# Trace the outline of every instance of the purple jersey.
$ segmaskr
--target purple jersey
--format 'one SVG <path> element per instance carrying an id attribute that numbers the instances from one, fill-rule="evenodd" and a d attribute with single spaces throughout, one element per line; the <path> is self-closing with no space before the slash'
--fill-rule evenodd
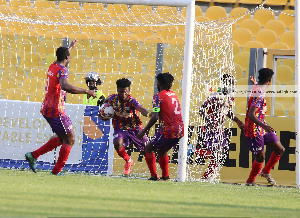
<path id="1" fill-rule="evenodd" d="M 113 94 L 108 97 L 108 103 L 109 103 L 113 106 L 115 113 L 115 114 L 112 121 L 114 129 L 131 130 L 139 130 L 143 129 L 142 123 L 140 118 L 137 114 L 137 110 L 136 109 L 142 105 L 134 98 L 130 95 L 127 101 L 123 102 L 121 102 L 120 103 L 118 94 Z"/>

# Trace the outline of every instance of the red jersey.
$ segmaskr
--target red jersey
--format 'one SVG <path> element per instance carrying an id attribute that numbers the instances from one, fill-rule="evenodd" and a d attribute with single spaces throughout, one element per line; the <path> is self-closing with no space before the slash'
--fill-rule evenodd
<path id="1" fill-rule="evenodd" d="M 41 112 L 44 116 L 48 117 L 57 118 L 61 115 L 64 116 L 65 114 L 65 98 L 66 92 L 62 90 L 59 80 L 62 78 L 67 78 L 68 80 L 68 71 L 66 67 L 56 63 L 57 62 L 53 62 L 50 66 L 47 75 L 46 95 L 41 107 Z"/>
<path id="2" fill-rule="evenodd" d="M 153 107 L 160 108 L 160 113 L 159 120 L 160 118 L 161 127 L 160 131 L 164 134 L 165 138 L 181 138 L 184 134 L 184 125 L 183 125 L 181 109 L 178 97 L 176 95 L 173 91 L 169 90 L 164 90 L 153 96 Z"/>
<path id="3" fill-rule="evenodd" d="M 248 103 L 245 121 L 244 131 L 244 135 L 247 137 L 251 138 L 259 136 L 263 136 L 267 133 L 266 132 L 262 127 L 256 124 L 252 121 L 249 119 L 248 114 L 251 107 L 257 107 L 258 109 L 255 115 L 260 121 L 266 124 L 267 124 L 264 119 L 265 118 L 265 114 L 267 110 L 266 103 L 266 101 L 264 97 L 265 91 L 261 88 L 255 85 L 252 89 L 252 93 L 253 93 L 250 97 L 248 101 Z"/>
<path id="4" fill-rule="evenodd" d="M 108 97 L 108 103 L 109 103 L 113 106 L 115 113 L 112 122 L 114 129 L 131 130 L 139 130 L 143 129 L 142 122 L 140 118 L 137 114 L 137 110 L 136 109 L 141 106 L 137 99 L 134 98 L 130 95 L 127 101 L 121 103 L 119 100 L 118 94 L 113 94 Z M 122 115 L 129 115 L 130 113 L 130 117 L 122 117 Z"/>

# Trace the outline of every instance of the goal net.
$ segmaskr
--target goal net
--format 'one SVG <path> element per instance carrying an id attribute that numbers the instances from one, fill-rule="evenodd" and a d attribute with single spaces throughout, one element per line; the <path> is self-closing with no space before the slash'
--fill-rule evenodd
<path id="1" fill-rule="evenodd" d="M 147 109 L 152 109 L 152 97 L 155 93 L 155 74 L 162 72 L 170 72 L 175 78 L 172 89 L 183 102 L 187 102 L 189 112 L 188 151 L 183 151 L 186 162 L 187 179 L 199 181 L 207 169 L 214 165 L 213 171 L 209 176 L 212 181 L 218 181 L 220 170 L 226 158 L 226 147 L 229 142 L 230 131 L 223 135 L 225 127 L 230 128 L 232 124 L 223 119 L 225 100 L 228 96 L 221 96 L 219 100 L 221 105 L 215 118 L 220 120 L 217 128 L 221 131 L 214 136 L 218 139 L 209 150 L 201 141 L 201 128 L 208 124 L 199 113 L 200 106 L 214 94 L 219 94 L 218 89 L 223 87 L 222 79 L 224 74 L 234 75 L 231 31 L 232 21 L 196 23 L 193 53 L 192 80 L 188 88 L 183 83 L 183 72 L 186 19 L 186 7 L 90 3 L 84 2 L 11 0 L 9 4 L 1 6 L 0 15 L 1 24 L 0 31 L 0 68 L 1 72 L 0 87 L 0 138 L 0 168 L 28 169 L 28 164 L 24 159 L 24 154 L 38 148 L 49 140 L 53 134 L 45 119 L 40 114 L 40 107 L 45 95 L 46 74 L 49 66 L 56 59 L 55 50 L 60 46 L 68 46 L 71 40 L 77 39 L 78 43 L 71 53 L 71 61 L 68 68 L 70 84 L 87 89 L 84 77 L 90 71 L 98 73 L 103 83 L 97 87 L 106 97 L 116 93 L 116 80 L 125 77 L 132 81 L 131 94 Z M 114 152 L 112 144 L 112 129 L 109 121 L 104 123 L 97 117 L 98 107 L 83 105 L 83 95 L 66 94 L 66 111 L 72 120 L 75 131 L 76 141 L 64 170 L 71 172 L 86 172 L 100 174 L 122 175 L 125 162 Z M 148 177 L 149 173 L 143 154 L 131 144 L 128 148 L 128 154 L 136 161 L 131 171 L 131 176 Z M 45 170 L 53 168 L 60 149 L 44 154 L 39 158 L 37 168 Z M 178 161 L 178 146 L 170 150 L 170 177 L 176 180 Z M 190 99 L 183 98 L 181 93 L 192 88 Z M 154 135 L 158 125 L 148 133 L 149 138 Z M 140 114 L 144 126 L 148 120 Z M 226 146 L 219 146 L 225 136 Z"/>

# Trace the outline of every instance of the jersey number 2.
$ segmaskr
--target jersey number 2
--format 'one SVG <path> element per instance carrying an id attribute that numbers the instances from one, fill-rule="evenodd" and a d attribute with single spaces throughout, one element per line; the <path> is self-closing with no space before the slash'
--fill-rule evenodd
<path id="1" fill-rule="evenodd" d="M 178 110 L 179 106 L 179 104 L 177 100 L 178 99 L 172 98 L 172 104 L 175 104 L 175 108 L 174 113 L 176 114 L 180 114 L 180 111 Z"/>

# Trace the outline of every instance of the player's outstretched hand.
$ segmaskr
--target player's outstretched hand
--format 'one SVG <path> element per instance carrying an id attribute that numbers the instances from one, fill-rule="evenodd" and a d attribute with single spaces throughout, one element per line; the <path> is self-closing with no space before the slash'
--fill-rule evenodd
<path id="1" fill-rule="evenodd" d="M 142 129 L 142 131 L 141 129 L 137 135 L 137 138 L 141 140 L 145 134 L 145 129 Z"/>
<path id="2" fill-rule="evenodd" d="M 97 98 L 97 93 L 93 90 L 88 90 L 87 93 L 88 95 L 94 97 L 92 98 Z"/>
<path id="3" fill-rule="evenodd" d="M 257 85 L 257 83 L 256 79 L 252 76 L 248 77 L 250 78 L 250 82 L 254 85 Z"/>
<path id="4" fill-rule="evenodd" d="M 70 51 L 74 48 L 76 43 L 77 43 L 78 40 L 76 39 L 74 39 L 71 43 L 69 47 L 69 51 Z"/>

